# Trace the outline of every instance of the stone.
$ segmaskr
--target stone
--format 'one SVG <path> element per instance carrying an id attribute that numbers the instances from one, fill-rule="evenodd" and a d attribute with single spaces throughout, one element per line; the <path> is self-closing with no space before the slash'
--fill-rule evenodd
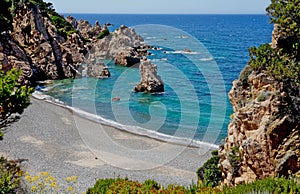
<path id="1" fill-rule="evenodd" d="M 109 72 L 107 67 L 103 63 L 97 62 L 99 63 L 91 64 L 87 65 L 87 77 L 102 78 L 106 78 L 110 77 L 110 72 Z"/>
<path id="2" fill-rule="evenodd" d="M 134 89 L 135 92 L 144 92 L 155 93 L 164 92 L 164 84 L 159 75 L 157 75 L 157 66 L 151 63 L 151 61 L 146 59 L 143 59 L 141 63 L 139 68 L 140 70 L 141 79 L 140 82 Z"/>
<path id="3" fill-rule="evenodd" d="M 115 64 L 121 65 L 126 67 L 130 67 L 135 65 L 139 65 L 140 61 L 140 58 L 136 56 L 136 55 L 132 49 L 129 49 L 125 51 L 121 51 L 115 55 L 114 60 Z"/>

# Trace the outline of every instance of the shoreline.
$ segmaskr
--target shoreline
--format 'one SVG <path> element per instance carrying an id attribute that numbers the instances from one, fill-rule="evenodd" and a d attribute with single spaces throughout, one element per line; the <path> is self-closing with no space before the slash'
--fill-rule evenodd
<path id="1" fill-rule="evenodd" d="M 31 105 L 24 112 L 18 122 L 14 123 L 9 126 L 9 130 L 5 133 L 4 140 L 0 142 L 0 155 L 5 155 L 12 159 L 29 159 L 21 165 L 33 175 L 46 171 L 55 177 L 60 185 L 66 185 L 65 178 L 74 175 L 78 176 L 78 187 L 80 193 L 86 191 L 87 188 L 92 186 L 98 178 L 123 178 L 127 177 L 133 180 L 137 180 L 142 182 L 148 179 L 153 179 L 162 185 L 175 184 L 183 185 L 187 186 L 197 181 L 196 170 L 205 162 L 210 158 L 213 148 L 203 145 L 197 148 L 163 142 L 155 139 L 126 132 L 112 127 L 99 124 L 81 117 L 73 113 L 67 109 L 42 100 L 31 98 Z"/>
<path id="2" fill-rule="evenodd" d="M 74 114 L 88 120 L 108 127 L 112 127 L 118 130 L 136 135 L 154 139 L 158 141 L 162 141 L 162 142 L 191 147 L 198 148 L 202 146 L 207 146 L 216 149 L 220 148 L 219 147 L 219 145 L 210 143 L 182 137 L 174 136 L 166 134 L 153 131 L 139 127 L 134 127 L 121 124 L 116 122 L 112 120 L 106 119 L 98 115 L 93 114 L 77 108 L 64 104 L 65 103 L 56 99 L 51 96 L 43 94 L 42 92 L 36 91 L 32 94 L 32 97 L 38 100 L 41 100 L 54 105 L 59 106 L 66 109 L 70 111 Z"/>

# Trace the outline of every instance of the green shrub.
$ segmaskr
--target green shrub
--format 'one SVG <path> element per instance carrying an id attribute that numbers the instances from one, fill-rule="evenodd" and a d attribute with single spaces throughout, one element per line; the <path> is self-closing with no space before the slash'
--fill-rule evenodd
<path id="1" fill-rule="evenodd" d="M 221 171 L 218 166 L 218 165 L 220 158 L 218 154 L 218 152 L 217 150 L 212 152 L 212 157 L 204 163 L 204 165 L 197 170 L 197 174 L 199 179 L 201 180 L 204 185 L 204 186 L 208 186 L 213 187 L 218 186 L 220 181 L 222 180 L 222 175 Z"/>
<path id="2" fill-rule="evenodd" d="M 60 35 L 61 35 L 66 38 L 68 36 L 73 33 L 75 33 L 77 32 L 70 23 L 65 20 L 64 17 L 63 17 L 56 13 L 52 13 L 55 14 L 50 16 L 51 20 L 57 29 Z"/>
<path id="3" fill-rule="evenodd" d="M 13 113 L 22 113 L 25 107 L 26 108 L 30 103 L 29 95 L 33 92 L 33 89 L 27 86 L 23 86 L 18 83 L 18 79 L 21 74 L 22 73 L 18 70 L 16 69 L 12 69 L 5 73 L 1 70 L 0 71 L 0 128 L 4 127 L 6 123 L 5 122 L 6 119 Z"/>
<path id="4" fill-rule="evenodd" d="M 253 47 L 249 49 L 250 55 L 250 59 L 249 64 L 254 70 L 259 71 L 264 71 L 269 75 L 273 77 L 278 80 L 289 80 L 295 82 L 299 82 L 299 72 L 300 68 L 299 61 L 298 63 L 292 54 L 287 53 L 283 52 L 283 49 L 277 49 L 271 48 L 270 44 L 264 44 L 257 48 Z"/>
<path id="5" fill-rule="evenodd" d="M 19 187 L 21 176 L 22 178 L 23 173 L 20 167 L 17 162 L 13 161 L 9 161 L 5 158 L 4 157 L 0 157 L 0 194 L 16 193 L 16 191 Z"/>
<path id="6" fill-rule="evenodd" d="M 271 3 L 266 10 L 271 19 L 271 23 L 275 23 L 279 25 L 280 27 L 280 35 L 281 37 L 279 41 L 280 46 L 282 47 L 285 53 L 289 53 L 295 55 L 293 56 L 299 60 L 300 54 L 299 49 L 300 32 L 299 28 L 300 24 L 300 0 L 271 0 Z"/>
<path id="7" fill-rule="evenodd" d="M 293 179 L 277 178 L 269 178 L 261 180 L 254 181 L 253 183 L 239 185 L 235 187 L 225 187 L 221 190 L 220 188 L 214 187 L 215 188 L 205 186 L 201 184 L 196 185 L 194 184 L 188 187 L 181 186 L 175 185 L 170 185 L 166 188 L 159 186 L 155 181 L 149 180 L 142 183 L 137 181 L 133 181 L 126 179 L 122 179 L 118 178 L 116 179 L 102 179 L 97 181 L 93 188 L 88 188 L 87 194 L 95 194 L 118 193 L 129 193 L 133 194 L 156 193 L 168 194 L 172 193 L 177 194 L 177 193 L 184 194 L 240 194 L 261 193 L 284 194 L 298 194 L 300 191 L 300 185 L 296 183 Z"/>
<path id="8" fill-rule="evenodd" d="M 269 75 L 280 81 L 287 81 L 298 84 L 300 83 L 299 79 L 300 63 L 299 65 L 300 57 L 300 0 L 272 0 L 270 6 L 266 9 L 271 20 L 271 23 L 279 24 L 278 44 L 278 48 L 271 48 L 270 44 L 264 44 L 257 48 L 253 47 L 249 49 L 250 55 L 250 60 L 249 64 L 254 70 L 261 71 L 265 71 Z"/>
<path id="9" fill-rule="evenodd" d="M 257 180 L 252 183 L 239 185 L 231 188 L 227 187 L 224 188 L 224 193 L 229 194 L 237 194 L 256 193 L 262 193 L 283 194 L 296 194 L 300 193 L 300 185 L 296 183 L 293 179 L 279 178 L 268 178 L 261 180 Z"/>
<path id="10" fill-rule="evenodd" d="M 235 147 L 231 148 L 231 150 L 229 154 L 229 161 L 231 165 L 232 166 L 234 171 L 233 174 L 234 176 L 238 176 L 239 175 L 239 171 L 241 164 L 241 154 L 238 147 Z"/>
<path id="11" fill-rule="evenodd" d="M 101 32 L 97 37 L 97 39 L 102 39 L 110 34 L 109 30 L 105 30 L 101 31 Z"/>

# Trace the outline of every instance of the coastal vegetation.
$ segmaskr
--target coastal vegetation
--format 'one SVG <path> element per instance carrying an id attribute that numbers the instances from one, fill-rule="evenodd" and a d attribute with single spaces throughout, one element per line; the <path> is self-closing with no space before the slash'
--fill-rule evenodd
<path id="1" fill-rule="evenodd" d="M 26 107 L 30 104 L 30 100 L 29 97 L 30 95 L 33 91 L 33 89 L 27 86 L 22 86 L 18 81 L 18 79 L 21 73 L 19 70 L 15 69 L 11 69 L 5 73 L 1 69 L 0 71 L 0 137 L 4 136 L 3 135 L 1 131 L 1 127 L 2 128 L 6 126 L 8 122 L 7 120 L 12 114 L 17 113 L 21 114 Z"/>
<path id="2" fill-rule="evenodd" d="M 19 188 L 20 190 L 20 182 L 23 175 L 23 172 L 18 162 L 14 161 L 9 161 L 5 158 L 4 157 L 0 157 L 0 194 L 5 194 L 16 193 Z"/>
<path id="3" fill-rule="evenodd" d="M 276 25 L 276 34 L 273 34 L 273 39 L 276 43 L 276 45 L 265 44 L 258 47 L 259 48 L 253 47 L 249 49 L 250 55 L 250 59 L 249 63 L 253 70 L 258 71 L 265 71 L 271 76 L 278 80 L 287 81 L 291 81 L 299 84 L 300 56 L 300 15 L 299 13 L 300 9 L 300 0 L 272 0 L 268 8 L 266 9 L 272 23 Z"/>
<path id="4" fill-rule="evenodd" d="M 258 180 L 252 183 L 239 185 L 235 187 L 226 187 L 222 188 L 212 187 L 208 187 L 204 185 L 200 182 L 187 187 L 175 185 L 170 185 L 166 187 L 161 186 L 156 182 L 152 180 L 146 180 L 143 184 L 137 181 L 133 181 L 126 179 L 116 178 L 118 179 L 101 179 L 97 181 L 95 185 L 87 190 L 87 194 L 94 194 L 117 193 L 131 193 L 135 194 L 148 193 L 175 194 L 179 193 L 186 194 L 239 194 L 258 193 L 291 194 L 295 194 L 300 192 L 300 185 L 296 183 L 294 179 L 276 178 L 270 178 L 262 180 Z"/>
<path id="5" fill-rule="evenodd" d="M 220 157 L 217 150 L 216 150 L 212 152 L 212 157 L 204 163 L 202 167 L 201 167 L 197 170 L 197 174 L 200 181 L 201 180 L 204 186 L 213 187 L 217 187 L 222 179 L 222 175 L 221 171 L 218 166 L 220 158 Z"/>

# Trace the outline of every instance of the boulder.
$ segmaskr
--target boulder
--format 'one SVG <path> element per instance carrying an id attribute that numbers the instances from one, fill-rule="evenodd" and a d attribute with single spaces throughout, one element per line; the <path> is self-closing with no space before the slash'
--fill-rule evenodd
<path id="1" fill-rule="evenodd" d="M 144 59 L 143 59 L 141 63 L 139 68 L 140 70 L 141 79 L 140 82 L 134 89 L 135 92 L 144 92 L 155 93 L 164 92 L 164 84 L 160 76 L 158 75 L 157 74 L 157 67 L 154 63 L 153 65 L 150 60 Z"/>

